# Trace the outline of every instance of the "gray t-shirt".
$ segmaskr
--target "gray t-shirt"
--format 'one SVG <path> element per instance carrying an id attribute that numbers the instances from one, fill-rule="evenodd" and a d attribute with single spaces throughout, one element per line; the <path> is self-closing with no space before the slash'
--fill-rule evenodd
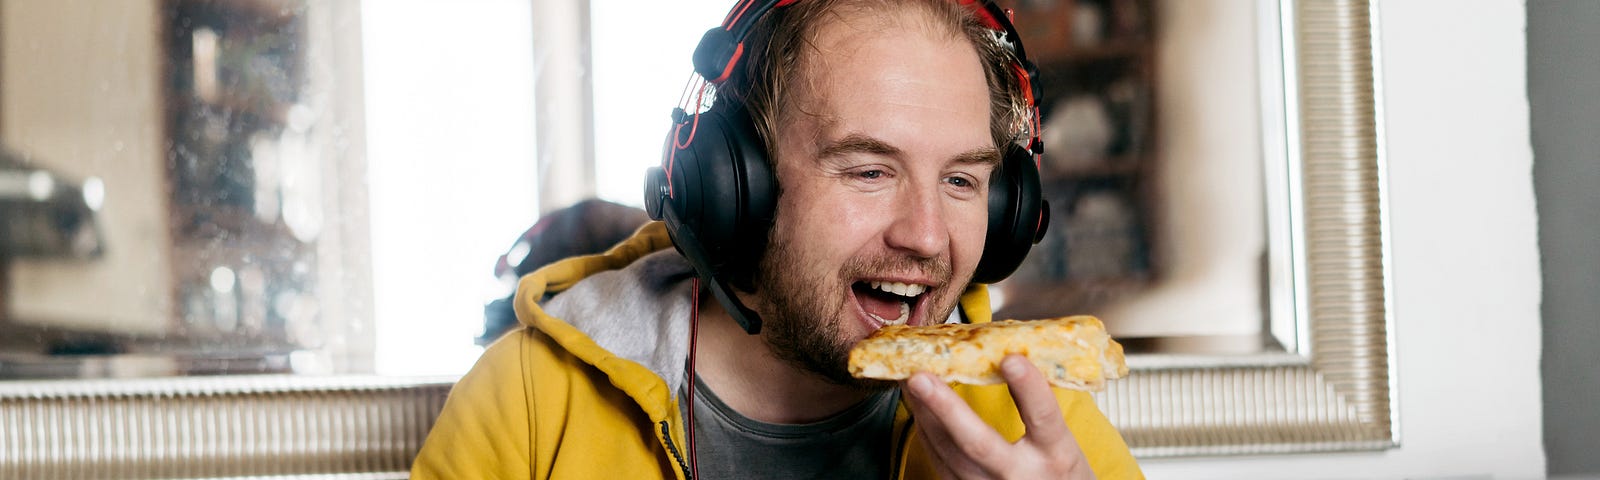
<path id="1" fill-rule="evenodd" d="M 695 453 L 701 479 L 736 479 L 882 479 L 888 475 L 891 452 L 893 419 L 899 395 L 898 388 L 879 393 L 829 418 L 810 424 L 770 424 L 745 417 L 726 405 L 696 376 L 694 386 Z"/>

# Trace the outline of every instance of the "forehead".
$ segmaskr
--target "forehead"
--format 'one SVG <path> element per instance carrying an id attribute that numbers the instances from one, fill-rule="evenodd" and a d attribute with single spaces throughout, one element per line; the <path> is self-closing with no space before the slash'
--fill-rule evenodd
<path id="1" fill-rule="evenodd" d="M 897 54 L 918 53 L 957 57 L 969 52 L 977 52 L 965 40 L 959 21 L 925 3 L 911 2 L 896 4 L 871 4 L 845 3 L 821 14 L 803 42 L 809 46 L 799 50 L 800 69 L 797 73 L 810 83 L 828 79 L 830 73 L 853 67 L 867 67 L 895 60 Z M 918 47 L 932 47 L 933 53 Z"/>
<path id="2" fill-rule="evenodd" d="M 955 26 L 920 8 L 900 8 L 892 11 L 844 10 L 829 13 L 814 32 L 805 51 L 799 84 L 791 93 L 789 108 L 782 109 L 780 116 L 801 115 L 820 124 L 824 137 L 863 132 L 889 140 L 925 142 L 937 140 L 964 148 L 992 144 L 988 128 L 990 113 L 989 87 L 975 48 Z"/>

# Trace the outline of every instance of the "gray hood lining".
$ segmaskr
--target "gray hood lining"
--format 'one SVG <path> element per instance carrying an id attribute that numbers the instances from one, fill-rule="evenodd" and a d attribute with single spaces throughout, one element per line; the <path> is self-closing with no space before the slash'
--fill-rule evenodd
<path id="1" fill-rule="evenodd" d="M 602 272 L 586 277 L 574 286 L 550 299 L 542 307 L 547 314 L 564 321 L 587 335 L 601 347 L 620 357 L 636 362 L 661 377 L 675 394 L 681 390 L 689 347 L 692 267 L 675 250 L 667 249 L 645 256 L 621 269 Z"/>

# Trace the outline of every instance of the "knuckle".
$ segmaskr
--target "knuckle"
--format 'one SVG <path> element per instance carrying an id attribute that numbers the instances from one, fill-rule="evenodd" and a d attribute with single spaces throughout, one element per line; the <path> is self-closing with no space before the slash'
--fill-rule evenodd
<path id="1" fill-rule="evenodd" d="M 998 462 L 1003 452 L 1000 448 L 992 444 L 986 443 L 977 443 L 966 445 L 963 449 L 965 454 L 979 464 L 992 465 L 1004 465 Z"/>

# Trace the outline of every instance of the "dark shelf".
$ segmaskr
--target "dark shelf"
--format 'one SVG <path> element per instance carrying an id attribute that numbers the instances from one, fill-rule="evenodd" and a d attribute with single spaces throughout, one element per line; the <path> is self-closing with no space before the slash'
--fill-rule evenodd
<path id="1" fill-rule="evenodd" d="M 1073 46 L 1059 53 L 1039 58 L 1035 61 L 1042 67 L 1074 67 L 1086 62 L 1121 59 L 1134 60 L 1141 60 L 1151 53 L 1150 43 L 1147 39 L 1137 38 L 1108 41 L 1089 46 Z"/>
<path id="2" fill-rule="evenodd" d="M 192 95 L 169 95 L 169 108 L 175 111 L 193 111 L 203 109 L 218 112 L 250 115 L 260 120 L 262 124 L 280 126 L 286 123 L 288 109 L 293 105 L 286 102 L 264 101 L 242 95 L 224 92 L 212 101 L 207 101 Z"/>
<path id="3" fill-rule="evenodd" d="M 1144 173 L 1144 163 L 1142 159 L 1130 156 L 1107 158 L 1096 164 L 1057 171 L 1047 170 L 1041 174 L 1041 181 L 1048 187 L 1053 184 L 1095 179 L 1108 179 L 1137 176 Z"/>
<path id="4" fill-rule="evenodd" d="M 995 319 L 1039 319 L 1081 314 L 1100 315 L 1102 309 L 1121 299 L 1143 291 L 1150 286 L 1149 278 L 1143 274 L 1111 278 L 1053 281 L 1033 280 L 1009 280 L 998 285 L 1005 297 L 1003 305 L 995 313 Z"/>

